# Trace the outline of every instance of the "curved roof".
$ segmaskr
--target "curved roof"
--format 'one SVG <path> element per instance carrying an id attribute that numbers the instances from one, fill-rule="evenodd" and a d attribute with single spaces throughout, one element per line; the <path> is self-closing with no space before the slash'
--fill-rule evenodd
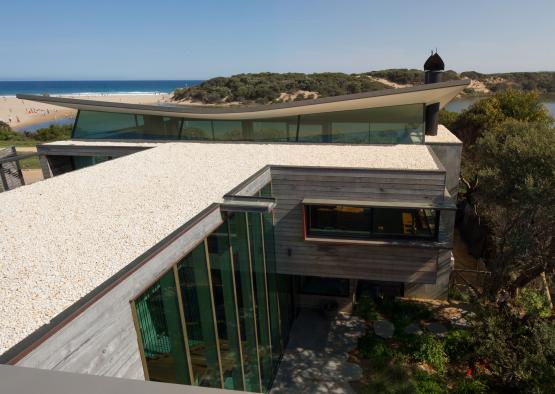
<path id="1" fill-rule="evenodd" d="M 152 105 L 136 104 L 56 97 L 19 94 L 17 98 L 82 110 L 143 114 L 203 119 L 241 120 L 252 119 L 273 118 L 330 112 L 412 104 L 425 104 L 440 103 L 441 109 L 469 84 L 469 80 L 460 80 L 420 85 L 406 88 L 383 90 L 292 102 L 265 105 L 245 106 L 219 106 L 169 105 Z"/>

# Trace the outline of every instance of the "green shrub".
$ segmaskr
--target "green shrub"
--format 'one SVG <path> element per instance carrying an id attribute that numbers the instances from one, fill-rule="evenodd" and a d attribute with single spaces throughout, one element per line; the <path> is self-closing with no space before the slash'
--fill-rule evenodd
<path id="1" fill-rule="evenodd" d="M 472 333 L 466 330 L 452 330 L 447 333 L 445 338 L 444 345 L 445 351 L 447 355 L 450 360 L 463 361 L 467 361 L 471 359 L 473 355 L 474 349 L 473 342 Z"/>
<path id="2" fill-rule="evenodd" d="M 417 371 L 414 377 L 416 385 L 416 389 L 415 393 L 420 394 L 443 394 L 448 392 L 445 382 L 442 379 L 435 375 L 431 375 L 423 371 Z"/>
<path id="3" fill-rule="evenodd" d="M 488 387 L 484 382 L 478 379 L 471 379 L 465 378 L 458 383 L 453 391 L 456 394 L 484 394 L 489 392 Z"/>
<path id="4" fill-rule="evenodd" d="M 369 321 L 378 320 L 379 316 L 376 304 L 372 298 L 368 297 L 361 297 L 358 301 L 355 306 L 355 314 L 365 320 Z"/>
<path id="5" fill-rule="evenodd" d="M 393 353 L 386 341 L 372 333 L 368 333 L 359 339 L 358 348 L 362 357 L 369 359 L 373 362 L 377 364 L 385 364 L 389 362 L 393 357 Z"/>
<path id="6" fill-rule="evenodd" d="M 412 322 L 424 319 L 428 319 L 432 317 L 433 313 L 427 305 L 415 302 L 390 298 L 385 298 L 377 303 L 378 311 L 389 319 L 395 325 L 397 334 L 400 335 L 406 326 Z"/>
<path id="7" fill-rule="evenodd" d="M 449 288 L 448 297 L 451 300 L 455 300 L 465 302 L 469 302 L 470 300 L 470 296 L 469 294 L 462 291 L 457 287 L 453 286 Z M 463 193 L 467 191 L 463 188 L 460 192 Z"/>
<path id="8" fill-rule="evenodd" d="M 545 318 L 551 316 L 551 310 L 547 299 L 544 293 L 540 291 L 534 289 L 524 288 L 520 293 L 517 299 L 517 304 L 525 310 L 527 314 L 535 315 L 541 317 Z"/>
<path id="9" fill-rule="evenodd" d="M 439 374 L 445 374 L 448 361 L 448 359 L 443 343 L 435 337 L 431 335 L 425 335 L 420 338 L 420 343 L 418 349 L 412 356 L 418 361 L 423 362 L 431 366 Z"/>
<path id="10" fill-rule="evenodd" d="M 555 321 L 532 315 L 528 315 L 523 318 L 508 311 L 500 311 L 492 307 L 486 307 L 479 311 L 474 339 L 476 343 L 476 358 L 486 363 L 492 375 L 491 377 L 492 383 L 506 391 L 533 392 L 555 392 Z"/>

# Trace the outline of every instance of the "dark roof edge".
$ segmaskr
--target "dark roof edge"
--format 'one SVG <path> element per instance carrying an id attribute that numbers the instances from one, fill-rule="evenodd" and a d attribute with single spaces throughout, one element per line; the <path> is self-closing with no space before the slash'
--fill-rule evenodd
<path id="1" fill-rule="evenodd" d="M 178 105 L 167 105 L 169 106 L 137 104 L 92 100 L 37 95 L 19 94 L 15 95 L 18 99 L 35 101 L 62 106 L 66 104 L 70 106 L 75 105 L 80 105 L 110 107 L 124 109 L 155 111 L 172 113 L 195 114 L 245 113 L 299 107 L 353 100 L 417 92 L 453 87 L 466 86 L 470 84 L 470 80 L 463 79 L 436 83 L 418 85 L 410 87 L 394 89 L 390 89 L 321 98 L 316 99 L 264 105 L 227 107 L 190 106 Z"/>

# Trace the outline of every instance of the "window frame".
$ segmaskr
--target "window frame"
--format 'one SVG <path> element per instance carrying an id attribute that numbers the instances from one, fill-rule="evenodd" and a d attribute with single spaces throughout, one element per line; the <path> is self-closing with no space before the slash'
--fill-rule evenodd
<path id="1" fill-rule="evenodd" d="M 401 240 L 408 241 L 438 242 L 440 219 L 440 209 L 436 208 L 427 208 L 423 207 L 419 208 L 411 207 L 390 207 L 369 206 L 357 204 L 349 204 L 346 202 L 343 204 L 312 204 L 302 203 L 303 232 L 303 238 L 305 241 L 328 240 L 331 242 L 336 241 L 343 242 L 350 241 L 358 243 L 361 242 L 384 241 L 388 240 L 397 241 Z M 311 220 L 310 216 L 311 212 L 311 207 L 326 206 L 343 206 L 370 209 L 370 217 L 367 237 L 350 236 L 347 234 L 341 234 L 341 230 L 335 233 L 325 234 L 311 232 L 310 226 Z M 376 209 L 385 209 L 412 210 L 429 209 L 435 211 L 435 228 L 431 236 L 418 235 L 388 234 L 383 234 L 375 233 L 373 229 L 374 225 L 374 213 Z"/>

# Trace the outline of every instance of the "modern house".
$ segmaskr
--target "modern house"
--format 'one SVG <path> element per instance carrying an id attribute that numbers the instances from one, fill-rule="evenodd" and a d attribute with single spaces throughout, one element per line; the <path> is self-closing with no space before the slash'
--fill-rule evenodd
<path id="1" fill-rule="evenodd" d="M 298 309 L 334 301 L 341 310 L 348 310 L 360 292 L 430 298 L 445 298 L 453 265 L 452 242 L 462 143 L 438 122 L 438 111 L 467 86 L 467 81 L 438 82 L 443 67 L 433 55 L 427 66 L 427 84 L 406 88 L 254 107 L 211 107 L 132 104 L 25 95 L 17 97 L 78 109 L 71 140 L 38 145 L 45 181 L 0 194 L 0 250 L 2 269 L 0 280 L 0 362 L 17 366 L 257 392 L 270 389 Z"/>

